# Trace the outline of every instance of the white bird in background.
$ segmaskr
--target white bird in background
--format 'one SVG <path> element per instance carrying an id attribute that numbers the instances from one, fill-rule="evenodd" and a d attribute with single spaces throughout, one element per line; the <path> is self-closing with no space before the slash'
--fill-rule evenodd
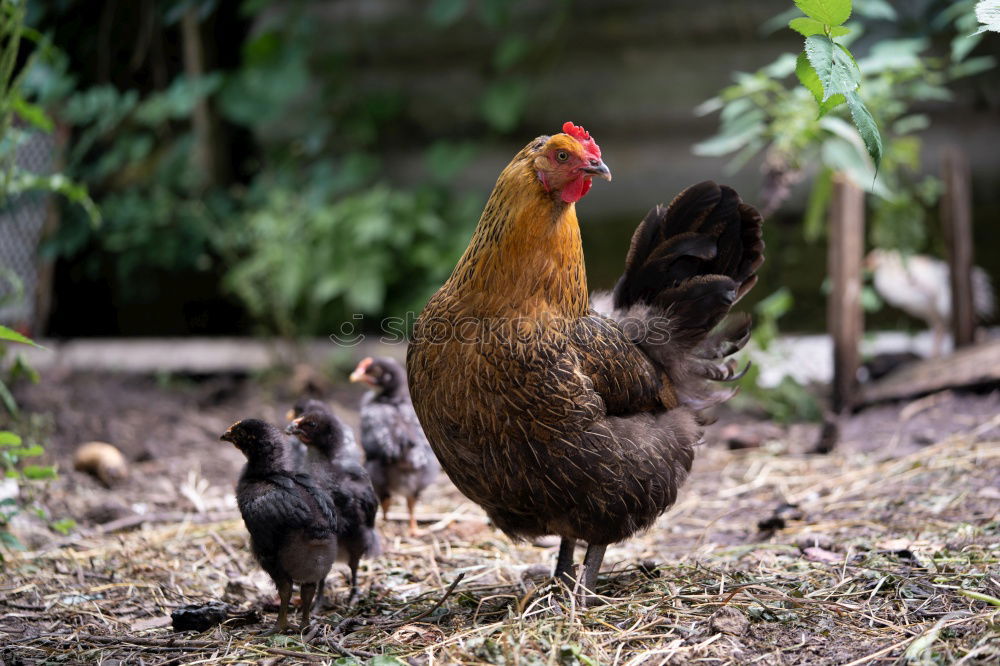
<path id="1" fill-rule="evenodd" d="M 934 335 L 934 356 L 940 354 L 945 333 L 951 319 L 951 297 L 949 277 L 949 267 L 946 262 L 924 255 L 904 255 L 897 250 L 875 249 L 868 254 L 865 264 L 873 273 L 875 291 L 889 304 L 927 322 Z M 993 316 L 995 309 L 995 295 L 988 275 L 981 267 L 974 267 L 972 273 L 973 308 L 980 320 L 988 320 Z"/>

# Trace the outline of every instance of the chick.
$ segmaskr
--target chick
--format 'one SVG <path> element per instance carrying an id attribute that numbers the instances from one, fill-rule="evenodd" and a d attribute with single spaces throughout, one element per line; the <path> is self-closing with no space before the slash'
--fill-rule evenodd
<path id="1" fill-rule="evenodd" d="M 353 430 L 349 427 L 342 427 L 343 438 L 337 443 L 337 448 L 334 454 L 337 458 L 349 459 L 359 463 L 363 463 L 363 454 L 357 443 Z M 296 401 L 291 409 L 286 413 L 286 419 L 291 422 L 307 411 L 322 411 L 333 416 L 333 412 L 327 403 L 307 396 L 302 396 Z M 304 468 L 308 462 L 327 460 L 326 454 L 321 453 L 314 447 L 310 449 L 293 434 L 292 439 L 296 446 L 302 447 L 301 458 L 297 455 L 296 460 L 299 471 L 308 471 Z M 312 457 L 307 462 L 307 457 L 311 453 Z M 291 431 L 286 428 L 286 433 Z"/>
<path id="2" fill-rule="evenodd" d="M 317 586 L 323 582 L 336 558 L 338 521 L 335 506 L 329 495 L 321 490 L 308 475 L 298 473 L 292 468 L 287 444 L 282 434 L 276 427 L 257 419 L 247 419 L 234 424 L 219 438 L 234 444 L 248 458 L 236 488 L 237 502 L 250 536 L 253 555 L 275 583 L 280 599 L 278 622 L 268 634 L 284 631 L 287 627 L 287 616 L 293 583 L 300 583 L 302 627 L 307 626 Z"/>
<path id="3" fill-rule="evenodd" d="M 377 496 L 386 515 L 393 495 L 402 495 L 406 498 L 409 515 L 409 534 L 414 537 L 418 532 L 415 517 L 415 506 L 421 492 L 434 481 L 441 468 L 425 436 L 413 408 L 407 386 L 405 371 L 397 361 L 387 357 L 373 358 L 362 359 L 350 377 L 352 382 L 362 382 L 373 388 L 363 397 L 361 405 L 361 440 L 366 459 L 366 466 Z"/>
<path id="4" fill-rule="evenodd" d="M 286 432 L 296 437 L 310 448 L 309 474 L 316 480 L 317 485 L 330 494 L 337 508 L 339 520 L 338 539 L 338 561 L 347 564 L 350 569 L 350 602 L 357 594 L 357 567 L 362 556 L 377 556 L 380 552 L 380 544 L 374 526 L 378 503 L 370 478 L 364 467 L 354 457 L 343 455 L 346 434 L 350 431 L 324 404 L 305 412 L 289 424 Z"/>

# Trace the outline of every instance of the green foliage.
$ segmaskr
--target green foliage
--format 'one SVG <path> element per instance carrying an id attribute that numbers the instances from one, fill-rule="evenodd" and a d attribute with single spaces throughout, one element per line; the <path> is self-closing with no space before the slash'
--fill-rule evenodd
<path id="1" fill-rule="evenodd" d="M 738 409 L 759 409 L 771 419 L 783 423 L 818 421 L 821 417 L 821 410 L 816 399 L 809 391 L 790 376 L 784 376 L 776 387 L 764 388 L 759 384 L 760 369 L 754 364 L 740 381 L 740 393 L 734 397 L 734 406 Z M 754 309 L 754 325 L 752 333 L 752 343 L 758 350 L 767 351 L 779 335 L 778 320 L 793 308 L 794 300 L 790 290 L 786 287 L 782 287 L 758 303 Z"/>
<path id="2" fill-rule="evenodd" d="M 56 467 L 33 464 L 25 464 L 26 460 L 44 455 L 44 447 L 36 443 L 25 443 L 18 434 L 8 431 L 0 431 L 0 465 L 6 478 L 16 479 L 22 487 L 26 482 L 51 480 L 57 477 Z M 0 502 L 0 546 L 9 549 L 21 549 L 22 545 L 8 529 L 10 519 L 22 510 L 16 499 L 8 498 Z M 62 521 L 62 526 L 71 529 L 70 521 Z M 4 558 L 0 552 L 0 562 Z"/>
<path id="3" fill-rule="evenodd" d="M 790 191 L 775 184 L 798 181 L 819 164 L 803 221 L 804 236 L 811 242 L 825 234 L 825 213 L 831 191 L 831 174 L 839 170 L 873 193 L 870 231 L 874 244 L 918 251 L 925 244 L 925 211 L 936 202 L 941 187 L 937 178 L 922 176 L 920 132 L 928 126 L 927 116 L 911 111 L 915 105 L 952 99 L 948 84 L 958 78 L 988 70 L 995 65 L 992 57 L 970 57 L 963 26 L 972 14 L 972 2 L 965 1 L 959 11 L 951 7 L 933 20 L 932 29 L 945 30 L 954 22 L 957 35 L 952 43 L 952 57 L 947 59 L 928 55 L 930 40 L 924 37 L 881 39 L 856 64 L 844 46 L 823 35 L 808 35 L 805 52 L 794 58 L 790 53 L 752 74 L 736 73 L 734 84 L 700 106 L 698 113 L 720 112 L 721 132 L 694 147 L 696 155 L 733 155 L 729 168 L 736 171 L 762 151 L 769 172 L 764 209 L 778 209 Z M 859 36 L 872 19 L 896 18 L 891 8 L 882 2 L 854 2 L 855 19 L 845 28 L 851 31 L 847 39 Z M 844 16 L 844 5 L 835 2 L 803 3 L 799 6 L 829 18 Z M 876 177 L 876 163 L 870 149 L 878 134 L 885 145 Z M 816 25 L 799 22 L 792 27 L 808 33 Z M 880 133 L 869 110 L 874 110 L 884 127 Z M 789 79 L 793 71 L 802 87 L 792 85 Z M 810 98 L 819 103 L 819 112 L 810 104 Z M 859 76 L 860 86 L 854 86 L 853 77 Z"/>
<path id="4" fill-rule="evenodd" d="M 47 46 L 39 34 L 24 25 L 26 3 L 15 0 L 0 0 L 0 130 L 0 205 L 7 205 L 10 197 L 31 190 L 40 190 L 63 194 L 72 201 L 81 204 L 92 220 L 100 219 L 97 210 L 84 189 L 59 174 L 45 175 L 27 172 L 17 164 L 17 149 L 28 138 L 30 131 L 52 132 L 53 124 L 42 109 L 26 100 L 22 91 L 23 79 L 35 55 L 29 56 L 29 61 L 16 76 L 14 72 L 22 37 L 35 42 L 38 53 L 45 53 Z M 0 432 L 0 461 L 5 477 L 21 481 L 52 479 L 57 475 L 54 467 L 23 463 L 27 459 L 36 458 L 44 454 L 44 447 L 37 443 L 26 444 L 17 433 L 4 430 Z M 18 406 L 8 386 L 22 376 L 37 382 L 38 374 L 17 354 L 0 379 L 0 402 L 13 417 L 18 414 Z M 21 545 L 7 527 L 9 520 L 20 511 L 16 500 L 9 498 L 0 502 L 0 547 L 18 549 Z M 0 325 L 0 364 L 4 361 L 11 344 L 22 344 L 41 347 L 28 337 L 8 327 Z M 14 116 L 19 117 L 30 129 L 23 129 L 14 125 Z M 12 273 L 5 278 L 17 279 Z"/>
<path id="5" fill-rule="evenodd" d="M 413 131 L 426 123 L 411 117 L 405 86 L 383 85 L 357 64 L 384 57 L 376 39 L 359 39 L 346 27 L 315 19 L 315 3 L 260 0 L 243 3 L 240 13 L 252 26 L 245 37 L 216 45 L 217 51 L 239 49 L 239 64 L 191 78 L 175 63 L 167 63 L 140 89 L 143 71 L 130 74 L 128 88 L 119 83 L 79 83 L 81 64 L 95 54 L 71 43 L 62 44 L 70 55 L 57 54 L 33 67 L 28 77 L 38 98 L 59 111 L 59 118 L 74 129 L 67 159 L 69 173 L 95 193 L 106 222 L 96 230 L 78 213 L 65 214 L 58 234 L 45 251 L 70 259 L 93 279 L 110 275 L 118 302 L 148 302 L 158 297 L 155 288 L 182 272 L 236 295 L 265 331 L 287 334 L 327 334 L 354 313 L 397 314 L 419 307 L 431 284 L 454 259 L 478 215 L 454 182 L 480 145 Z M 530 84 L 570 10 L 568 1 L 553 3 L 527 20 L 507 0 L 433 0 L 424 9 L 425 24 L 413 27 L 443 40 L 472 30 L 493 47 L 492 56 L 483 60 L 482 81 L 455 110 L 459 124 L 484 127 L 484 141 L 517 130 L 532 95 Z M 206 147 L 205 137 L 196 133 L 193 118 L 202 104 L 227 136 L 240 138 L 240 146 L 207 142 L 224 159 L 239 152 L 227 173 L 203 173 L 191 156 Z M 172 1 L 154 9 L 161 40 L 192 4 Z M 412 144 L 417 173 L 385 163 L 387 154 L 400 155 L 399 145 Z M 79 0 L 44 10 L 45 24 L 57 27 Z M 209 2 L 198 4 L 199 20 L 218 19 L 229 7 Z"/>
<path id="6" fill-rule="evenodd" d="M 807 16 L 792 19 L 788 26 L 805 36 L 804 60 L 800 57 L 796 65 L 796 73 L 800 81 L 813 95 L 819 105 L 819 117 L 823 116 L 838 105 L 847 102 L 852 118 L 865 147 L 877 170 L 882 158 L 882 139 L 874 119 L 857 92 L 861 84 L 861 72 L 852 54 L 844 44 L 833 41 L 837 37 L 847 35 L 851 29 L 843 26 L 850 16 L 852 8 L 851 0 L 795 0 L 796 5 Z"/>
<path id="7" fill-rule="evenodd" d="M 52 132 L 53 122 L 41 107 L 27 100 L 24 93 L 23 82 L 33 63 L 50 55 L 51 47 L 40 34 L 24 25 L 27 4 L 26 0 L 0 0 L 0 112 L 0 205 L 7 205 L 11 197 L 31 191 L 46 191 L 59 194 L 82 207 L 93 223 L 101 218 L 86 189 L 59 174 L 37 174 L 21 168 L 17 163 L 17 151 L 30 137 L 33 132 Z M 15 74 L 22 39 L 33 42 L 36 48 L 28 58 L 28 62 Z M 23 127 L 14 123 L 15 117 L 22 121 Z"/>
<path id="8" fill-rule="evenodd" d="M 446 275 L 467 238 L 463 232 L 470 207 L 450 202 L 445 193 L 431 189 L 403 191 L 377 185 L 326 203 L 310 202 L 309 197 L 281 187 L 269 190 L 265 203 L 250 210 L 232 233 L 237 237 L 225 243 L 239 253 L 225 281 L 264 325 L 285 335 L 317 334 L 328 335 L 356 313 L 370 315 L 386 312 L 400 314 L 420 306 Z"/>

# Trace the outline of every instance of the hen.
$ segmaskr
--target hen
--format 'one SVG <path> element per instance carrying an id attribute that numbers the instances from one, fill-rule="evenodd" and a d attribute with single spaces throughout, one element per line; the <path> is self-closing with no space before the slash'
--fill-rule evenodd
<path id="1" fill-rule="evenodd" d="M 891 305 L 927 322 L 933 333 L 932 354 L 937 357 L 941 353 L 951 316 L 951 293 L 948 263 L 925 255 L 904 255 L 897 250 L 873 249 L 866 258 L 866 267 L 872 271 L 874 286 L 879 295 Z M 972 269 L 972 293 L 973 307 L 978 318 L 984 321 L 992 318 L 995 308 L 995 298 L 989 275 L 978 266 Z"/>
<path id="2" fill-rule="evenodd" d="M 672 504 L 690 468 L 702 425 L 697 411 L 728 398 L 733 392 L 713 390 L 711 381 L 737 378 L 735 361 L 724 361 L 749 339 L 750 318 L 739 315 L 722 322 L 731 308 L 752 286 L 763 257 L 760 216 L 731 189 L 708 181 L 686 189 L 668 207 L 654 206 L 635 231 L 621 276 L 602 313 L 595 312 L 588 294 L 576 204 L 590 189 L 592 178 L 612 179 L 597 144 L 584 129 L 567 122 L 560 134 L 538 137 L 518 152 L 499 177 L 464 256 L 416 321 L 407 362 L 415 410 L 445 471 L 462 493 L 482 506 L 499 529 L 516 539 L 555 534 L 562 538 L 554 575 L 572 581 L 574 545 L 580 539 L 588 544 L 580 583 L 592 592 L 606 547 L 648 527 Z"/>
<path id="3" fill-rule="evenodd" d="M 337 508 L 339 521 L 338 538 L 338 560 L 347 564 L 350 570 L 350 601 L 357 595 L 357 570 L 361 557 L 378 555 L 380 551 L 379 539 L 374 528 L 378 502 L 366 469 L 353 456 L 343 456 L 345 434 L 349 429 L 322 403 L 311 406 L 288 426 L 287 432 L 306 444 L 311 453 L 308 471 L 317 484 L 331 496 Z"/>
<path id="4" fill-rule="evenodd" d="M 350 376 L 351 382 L 363 382 L 373 388 L 362 398 L 361 413 L 361 440 L 366 460 L 365 465 L 385 515 L 394 495 L 402 495 L 406 498 L 409 517 L 409 532 L 411 536 L 417 534 L 415 507 L 420 495 L 436 478 L 440 468 L 414 411 L 407 385 L 405 372 L 398 362 L 390 358 L 364 358 Z"/>
<path id="5" fill-rule="evenodd" d="M 270 424 L 253 418 L 234 423 L 220 438 L 233 444 L 245 454 L 247 462 L 238 481 L 236 495 L 239 508 L 250 536 L 253 553 L 260 565 L 272 579 L 279 593 L 280 603 L 277 625 L 270 633 L 285 630 L 293 583 L 300 583 L 302 626 L 308 625 L 314 597 L 318 585 L 324 581 L 336 557 L 338 520 L 335 507 L 330 497 L 315 485 L 308 475 L 298 473 L 293 469 L 287 445 L 280 431 Z"/>

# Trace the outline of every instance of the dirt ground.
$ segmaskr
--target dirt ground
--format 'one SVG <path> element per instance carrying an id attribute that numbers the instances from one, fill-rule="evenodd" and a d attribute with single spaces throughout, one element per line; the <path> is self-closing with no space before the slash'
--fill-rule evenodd
<path id="1" fill-rule="evenodd" d="M 908 403 L 868 409 L 844 424 L 840 448 L 826 456 L 807 453 L 819 433 L 816 425 L 778 426 L 727 412 L 711 429 L 678 503 L 648 533 L 608 549 L 598 588 L 606 603 L 580 609 L 548 582 L 557 542 L 513 543 L 489 525 L 483 514 L 442 477 L 419 506 L 423 535 L 406 537 L 401 505 L 382 523 L 385 554 L 362 565 L 362 597 L 348 608 L 343 578 L 332 575 L 331 605 L 306 635 L 257 636 L 275 620 L 274 590 L 252 561 L 232 491 L 243 456 L 217 438 L 233 420 L 254 416 L 280 423 L 295 393 L 285 377 L 159 377 L 52 373 L 17 392 L 25 414 L 14 427 L 47 445 L 47 457 L 61 469 L 57 481 L 29 488 L 22 501 L 44 509 L 44 518 L 23 511 L 13 525 L 28 551 L 6 552 L 0 589 L 0 663 L 377 663 L 606 664 L 783 664 L 998 663 L 1000 646 L 1000 392 L 969 394 L 946 392 Z M 129 478 L 111 491 L 70 465 L 74 446 L 89 439 L 113 442 L 132 465 Z M 231 605 L 232 620 L 201 633 L 172 631 L 170 613 L 181 606 L 221 600 Z M 325 394 L 345 421 L 356 427 L 360 389 L 336 385 Z M 63 537 L 48 526 L 61 518 L 74 518 L 77 528 Z M 731 451 L 729 440 L 760 445 Z"/>

